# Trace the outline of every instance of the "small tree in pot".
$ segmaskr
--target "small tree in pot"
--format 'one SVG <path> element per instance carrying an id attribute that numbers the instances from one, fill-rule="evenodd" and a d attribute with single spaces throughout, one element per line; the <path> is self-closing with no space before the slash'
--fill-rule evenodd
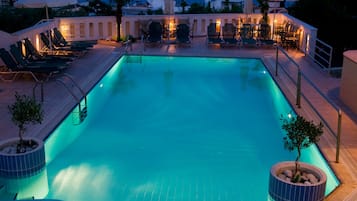
<path id="1" fill-rule="evenodd" d="M 318 124 L 314 124 L 314 122 L 306 120 L 303 116 L 298 115 L 294 117 L 282 118 L 282 123 L 283 121 L 282 127 L 286 132 L 286 136 L 283 138 L 284 142 L 284 146 L 287 150 L 292 151 L 297 150 L 297 156 L 295 160 L 295 169 L 293 175 L 292 182 L 296 183 L 300 182 L 301 174 L 300 167 L 299 163 L 302 149 L 307 148 L 311 145 L 317 143 L 320 139 L 320 137 L 323 133 L 323 125 L 321 122 Z"/>
<path id="2" fill-rule="evenodd" d="M 17 146 L 17 153 L 22 153 L 26 152 L 26 147 L 30 146 L 31 147 L 35 146 L 31 140 L 26 142 L 23 140 L 23 136 L 26 130 L 26 125 L 31 124 L 29 123 L 36 124 L 38 123 L 41 124 L 43 119 L 43 113 L 42 106 L 39 102 L 38 104 L 35 99 L 29 96 L 25 95 L 21 95 L 16 92 L 15 95 L 15 102 L 11 105 L 8 106 L 9 112 L 10 112 L 12 116 L 12 120 L 17 127 L 18 127 L 19 131 L 18 133 L 20 140 Z"/>

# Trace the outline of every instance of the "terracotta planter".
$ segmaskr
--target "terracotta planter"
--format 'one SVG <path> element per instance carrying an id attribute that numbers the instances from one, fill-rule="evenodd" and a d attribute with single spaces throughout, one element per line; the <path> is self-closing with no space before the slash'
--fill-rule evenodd
<path id="1" fill-rule="evenodd" d="M 300 200 L 309 201 L 322 201 L 325 197 L 325 193 L 327 177 L 325 173 L 321 169 L 316 167 L 309 164 L 300 162 L 300 167 L 303 172 L 308 172 L 314 175 L 319 181 L 313 184 L 309 184 L 293 183 L 278 177 L 279 174 L 285 170 L 290 169 L 294 169 L 295 165 L 295 161 L 284 162 L 278 163 L 271 168 L 269 182 L 269 200 L 274 201 L 302 201 Z"/>

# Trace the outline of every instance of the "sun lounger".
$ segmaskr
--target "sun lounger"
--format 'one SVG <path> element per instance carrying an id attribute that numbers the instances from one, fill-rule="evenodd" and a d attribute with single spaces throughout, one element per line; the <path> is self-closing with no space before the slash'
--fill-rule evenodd
<path id="1" fill-rule="evenodd" d="M 60 46 L 64 47 L 69 46 L 73 48 L 77 48 L 80 49 L 84 48 L 85 49 L 92 48 L 95 43 L 94 43 L 91 41 L 82 41 L 70 42 L 66 41 L 66 40 L 60 31 L 55 27 L 52 31 L 53 31 L 53 41 L 59 46 Z"/>
<path id="2" fill-rule="evenodd" d="M 43 67 L 50 68 L 54 67 L 55 68 L 62 69 L 67 68 L 68 64 L 69 66 L 68 62 L 62 61 L 53 61 L 49 60 L 37 61 L 30 61 L 24 58 L 19 48 L 15 44 L 11 44 L 13 45 L 10 45 L 10 51 L 13 57 L 17 63 L 23 67 Z"/>
<path id="3" fill-rule="evenodd" d="M 42 32 L 41 34 L 40 32 L 40 37 L 45 46 L 44 46 L 47 53 L 53 55 L 51 54 L 59 55 L 63 55 L 78 56 L 82 56 L 87 53 L 88 50 L 83 49 L 81 50 L 72 49 L 69 47 L 59 47 L 55 45 L 54 45 L 53 41 L 50 40 L 47 33 Z"/>
<path id="4" fill-rule="evenodd" d="M 26 38 L 21 42 L 24 47 L 25 47 L 26 51 L 26 55 L 24 55 L 26 59 L 37 61 L 47 60 L 54 61 L 65 61 L 69 62 L 74 60 L 75 58 L 74 56 L 66 55 L 45 55 L 40 53 L 33 45 L 31 41 L 27 38 Z"/>
<path id="5" fill-rule="evenodd" d="M 38 66 L 33 65 L 27 66 L 22 66 L 16 62 L 8 51 L 3 48 L 0 48 L 0 58 L 2 59 L 8 70 L 9 71 L 1 72 L 0 73 L 1 76 L 5 75 L 6 76 L 10 75 L 14 76 L 10 79 L 5 78 L 1 77 L 2 80 L 11 81 L 15 80 L 20 74 L 26 74 L 30 75 L 37 81 L 43 80 L 47 80 L 53 75 L 61 72 L 65 69 L 60 66 L 51 66 L 53 67 L 44 66 L 36 65 Z M 42 79 L 38 76 L 44 77 L 44 79 Z"/>

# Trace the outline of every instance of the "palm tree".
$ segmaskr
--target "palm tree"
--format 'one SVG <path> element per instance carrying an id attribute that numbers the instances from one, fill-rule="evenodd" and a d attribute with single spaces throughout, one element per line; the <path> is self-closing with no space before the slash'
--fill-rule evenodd
<path id="1" fill-rule="evenodd" d="M 268 23 L 268 15 L 269 5 L 267 0 L 258 0 L 259 5 L 262 15 L 263 15 L 262 22 L 264 24 Z"/>
<path id="2" fill-rule="evenodd" d="M 188 5 L 186 1 L 185 0 L 181 1 L 181 4 L 180 4 L 182 8 L 182 13 L 185 13 L 185 7 L 189 6 Z"/>
<path id="3" fill-rule="evenodd" d="M 121 39 L 120 32 L 121 34 L 120 24 L 121 26 L 121 19 L 123 14 L 122 12 L 122 8 L 125 4 L 126 2 L 127 4 L 128 0 L 116 0 L 117 5 L 116 8 L 116 13 L 117 29 L 117 41 L 120 41 Z"/>

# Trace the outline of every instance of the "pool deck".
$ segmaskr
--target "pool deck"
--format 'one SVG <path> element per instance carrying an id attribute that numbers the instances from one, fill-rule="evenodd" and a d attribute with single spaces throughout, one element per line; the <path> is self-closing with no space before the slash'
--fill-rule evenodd
<path id="1" fill-rule="evenodd" d="M 97 45 L 85 55 L 75 60 L 66 71 L 65 73 L 74 79 L 83 91 L 88 92 L 97 82 L 123 54 L 150 55 L 204 56 L 223 57 L 261 58 L 271 73 L 274 74 L 276 52 L 274 48 L 252 47 L 246 47 L 242 48 L 232 47 L 223 48 L 217 47 L 208 47 L 204 38 L 194 38 L 190 47 L 179 47 L 173 44 L 164 44 L 160 47 L 149 47 L 145 48 L 141 42 L 133 43 L 131 48 Z M 318 144 L 323 154 L 334 170 L 340 180 L 341 184 L 335 191 L 326 198 L 327 201 L 357 201 L 357 114 L 352 113 L 342 102 L 339 97 L 339 93 L 340 79 L 332 77 L 322 70 L 301 52 L 294 50 L 287 50 L 288 54 L 299 64 L 301 70 L 309 79 L 313 81 L 323 94 L 342 110 L 342 123 L 341 146 L 339 158 L 339 163 L 336 163 L 336 138 L 327 130 Z M 59 74 L 43 84 L 44 94 L 44 99 L 43 106 L 45 113 L 45 118 L 41 125 L 29 125 L 26 134 L 44 139 L 72 109 L 76 104 L 75 98 L 56 80 L 58 79 L 70 86 L 76 96 L 81 97 L 81 93 L 69 80 L 64 74 Z M 0 81 L 0 131 L 1 129 L 0 140 L 18 136 L 16 128 L 11 121 L 7 106 L 14 101 L 14 95 L 15 91 L 25 94 L 31 95 L 35 86 L 35 82 L 30 77 L 23 77 L 11 82 L 6 82 Z M 324 100 L 305 85 L 303 85 L 302 90 L 305 95 L 312 103 L 328 122 L 333 122 L 333 130 L 337 129 L 337 112 Z M 294 103 L 294 99 L 293 95 L 296 90 L 287 80 L 283 75 L 274 77 L 278 84 L 297 112 L 311 117 L 312 119 L 316 118 L 310 107 L 307 106 L 306 101 L 302 100 L 302 108 L 297 108 Z M 36 86 L 36 97 L 40 99 L 40 92 L 41 86 Z M 287 70 L 293 74 L 294 69 L 287 69 Z"/>

